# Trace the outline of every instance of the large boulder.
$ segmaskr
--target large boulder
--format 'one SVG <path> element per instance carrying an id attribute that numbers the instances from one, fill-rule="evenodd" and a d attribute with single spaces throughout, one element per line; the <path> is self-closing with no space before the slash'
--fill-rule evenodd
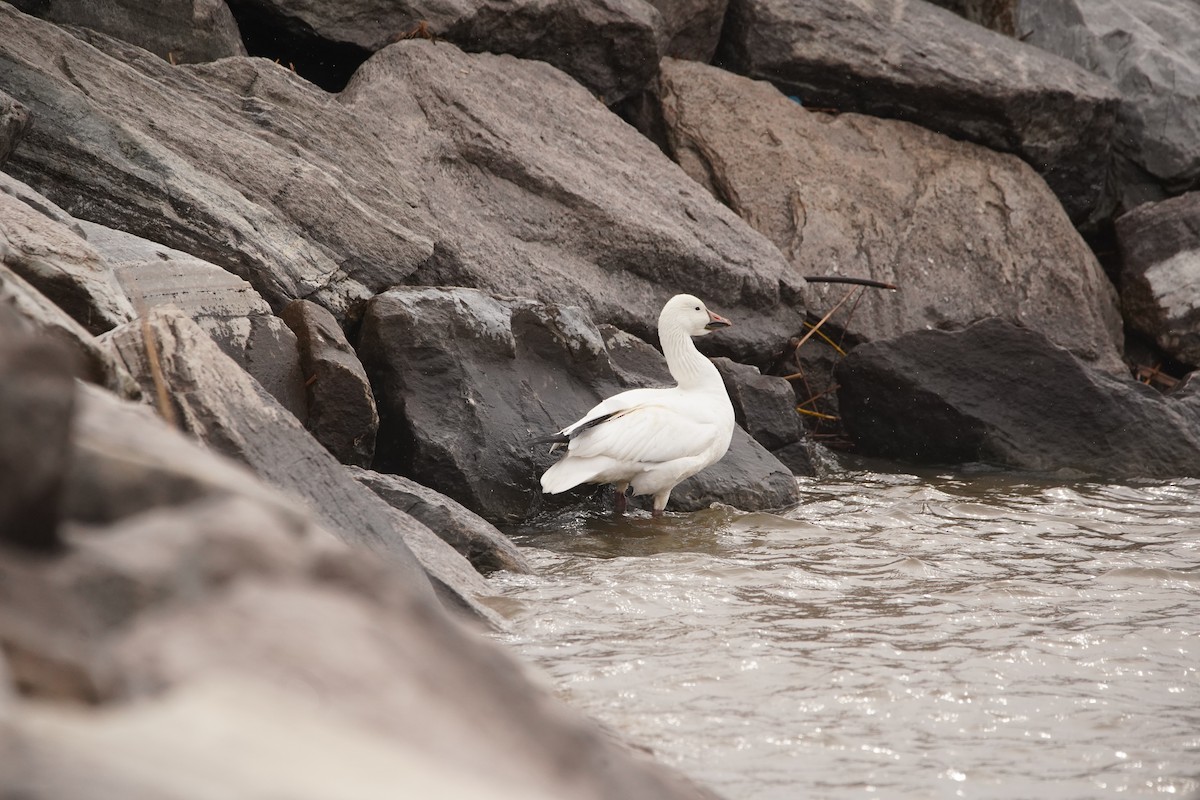
<path id="1" fill-rule="evenodd" d="M 432 258 L 406 282 L 412 284 L 469 286 L 497 294 L 529 297 L 548 303 L 583 306 L 594 321 L 613 324 L 651 342 L 662 303 L 681 290 L 699 295 L 736 323 L 715 345 L 742 357 L 790 333 L 795 313 L 780 302 L 799 288 L 776 249 L 695 184 L 653 145 L 562 74 L 543 64 L 487 54 L 466 55 L 446 45 L 412 40 L 383 50 L 361 67 L 339 100 L 360 113 L 367 130 L 396 143 L 395 158 L 438 167 L 425 170 L 428 208 L 448 232 Z"/>
<path id="2" fill-rule="evenodd" d="M 417 560 L 406 543 L 409 539 L 424 546 L 434 538 L 421 523 L 391 508 L 368 489 L 355 482 L 336 459 L 307 433 L 302 424 L 216 347 L 210 338 L 180 311 L 154 309 L 140 322 L 113 331 L 106 342 L 115 356 L 138 378 L 146 395 L 156 401 L 161 413 L 174 419 L 180 427 L 220 453 L 241 461 L 267 482 L 301 499 L 324 524 L 346 541 L 371 549 L 387 560 L 396 562 L 410 579 L 421 582 L 424 576 L 413 574 Z M 463 604 L 472 604 L 473 587 L 463 587 Z M 430 565 L 430 572 L 445 574 L 437 565 Z"/>
<path id="3" fill-rule="evenodd" d="M 303 527 L 308 513 L 303 504 L 265 485 L 246 467 L 205 447 L 163 420 L 147 405 L 123 400 L 108 392 L 92 386 L 80 385 L 71 428 L 70 466 L 63 489 L 62 514 L 65 519 L 91 525 L 108 525 L 158 509 L 172 509 L 194 503 L 240 499 L 266 509 L 295 528 Z"/>
<path id="4" fill-rule="evenodd" d="M 248 282 L 209 262 L 124 232 L 81 220 L 79 225 L 89 244 L 97 250 L 113 268 L 118 281 L 132 305 L 141 313 L 152 308 L 171 306 L 183 311 L 207 333 L 221 349 L 257 380 L 277 401 L 303 421 L 307 412 L 297 337 L 284 322 L 272 314 L 269 306 Z"/>
<path id="5" fill-rule="evenodd" d="M 307 300 L 294 300 L 283 309 L 282 318 L 297 336 L 306 398 L 306 426 L 316 439 L 343 463 L 366 467 L 372 463 L 379 420 L 375 402 L 367 376 L 357 356 L 336 320 L 328 310 Z"/>
<path id="6" fill-rule="evenodd" d="M 13 5 L 26 13 L 33 14 L 60 25 L 83 26 L 121 39 L 151 52 L 172 63 L 193 63 L 246 54 L 236 22 L 224 0 L 106 0 L 102 2 L 78 2 L 74 0 L 13 0 Z"/>
<path id="7" fill-rule="evenodd" d="M 545 61 L 566 72 L 609 104 L 643 88 L 653 77 L 660 53 L 658 37 L 661 20 L 650 5 L 639 0 L 602 0 L 593 3 L 570 0 L 346 0 L 332 3 L 315 3 L 308 0 L 235 0 L 232 4 L 240 16 L 261 21 L 273 31 L 273 38 L 316 39 L 336 45 L 351 45 L 365 53 L 377 51 L 405 36 L 419 35 L 444 39 L 468 50 L 510 54 L 521 58 Z"/>
<path id="8" fill-rule="evenodd" d="M 27 105 L 38 121 L 5 167 L 77 217 L 141 236 L 212 262 L 247 279 L 276 310 L 297 296 L 311 297 L 341 315 L 376 291 L 401 280 L 432 254 L 434 226 L 422 208 L 421 194 L 373 136 L 340 104 L 284 67 L 262 60 L 232 58 L 206 65 L 177 68 L 134 47 L 96 33 L 77 30 L 87 41 L 0 3 L 0 88 Z"/>
<path id="9" fill-rule="evenodd" d="M 685 169 L 777 245 L 798 275 L 845 274 L 899 284 L 899 293 L 870 290 L 835 314 L 831 322 L 868 339 L 889 338 L 909 330 L 961 327 L 984 316 L 999 316 L 1038 330 L 1087 360 L 1114 371 L 1120 371 L 1121 321 L 1114 290 L 1094 257 L 1040 177 L 1019 159 L 950 139 L 911 124 L 850 114 L 834 116 L 807 111 L 771 86 L 700 64 L 666 59 L 658 91 L 669 150 Z M 815 312 L 829 310 L 847 293 L 845 287 L 811 284 L 803 291 L 806 306 Z"/>
<path id="10" fill-rule="evenodd" d="M 299 428 L 299 424 L 274 403 L 250 396 L 247 378 L 227 359 L 223 365 L 215 345 L 197 338 L 204 334 L 175 311 L 167 316 L 178 328 L 164 327 L 156 314 L 137 333 L 145 335 L 147 328 L 162 354 L 162 381 L 176 397 L 187 392 L 188 399 L 179 403 L 177 420 L 182 420 L 186 430 L 240 461 L 301 502 L 285 501 L 291 514 L 304 515 L 306 506 L 342 539 L 378 552 L 394 567 L 396 579 L 431 586 L 445 605 L 496 628 L 501 620 L 476 598 L 491 593 L 466 560 L 420 522 L 388 506 L 343 474 L 340 466 Z M 92 523 L 108 523 L 161 506 L 179 506 L 205 497 L 246 496 L 260 504 L 264 502 L 258 481 L 164 427 L 162 422 L 101 395 L 89 395 L 80 415 L 66 494 L 67 517 Z M 114 350 L 144 378 L 147 391 L 154 393 L 152 374 L 135 351 L 137 340 L 133 329 L 114 332 Z M 267 456 L 269 438 L 289 456 Z M 190 373 L 180 375 L 177 359 L 187 359 Z M 226 378 L 218 400 L 212 379 Z"/>
<path id="11" fill-rule="evenodd" d="M 384 292 L 369 303 L 360 333 L 359 352 L 374 387 L 381 419 L 376 468 L 415 477 L 491 521 L 519 521 L 556 500 L 543 500 L 537 476 L 558 458 L 544 447 L 530 448 L 529 439 L 563 428 L 609 394 L 645 384 L 616 367 L 599 332 L 581 308 L 494 297 L 472 289 L 408 288 Z M 690 480 L 698 482 L 692 491 L 681 485 L 673 508 L 693 509 L 721 500 L 749 510 L 785 506 L 797 500 L 797 490 L 788 470 L 748 437 L 739 437 L 725 459 Z"/>
<path id="12" fill-rule="evenodd" d="M 729 355 L 745 357 L 791 335 L 795 313 L 785 305 L 799 288 L 774 246 L 692 182 L 656 148 L 569 77 L 544 63 L 488 54 L 466 54 L 449 43 L 412 40 L 386 47 L 363 65 L 336 100 L 281 66 L 259 59 L 229 58 L 211 64 L 175 67 L 98 33 L 82 40 L 0 4 L 0 88 L 30 107 L 40 120 L 6 167 L 78 217 L 142 236 L 212 262 L 248 280 L 276 311 L 300 296 L 322 304 L 344 323 L 368 297 L 395 284 L 462 285 L 560 303 L 585 305 L 592 317 L 650 339 L 661 303 L 680 290 L 697 293 L 740 324 L 721 340 Z"/>
<path id="13" fill-rule="evenodd" d="M 261 797 L 379 799 L 398 796 L 500 799 L 569 797 L 589 800 L 713 800 L 711 795 L 616 741 L 610 733 L 565 707 L 504 649 L 457 624 L 375 559 L 335 541 L 310 519 L 236 496 L 148 512 L 110 526 L 66 526 L 67 547 L 55 556 L 34 558 L 0 547 L 0 643 L 21 698 L 0 697 L 0 792 L 27 798 L 92 797 L 152 798 Z"/>
<path id="14" fill-rule="evenodd" d="M 837 373 L 843 425 L 861 453 L 915 462 L 953 464 L 976 462 L 1041 472 L 1065 470 L 1078 474 L 1118 478 L 1196 475 L 1200 469 L 1200 395 L 1165 396 L 1133 380 L 1116 378 L 1085 364 L 1041 334 L 992 318 L 957 332 L 921 331 L 857 347 L 840 364 Z"/>
<path id="15" fill-rule="evenodd" d="M 1129 327 L 1151 338 L 1169 355 L 1193 367 L 1200 367 L 1200 192 L 1193 192 L 1166 201 L 1145 204 L 1116 219 L 1116 233 L 1122 256 L 1120 290 L 1125 317 Z"/>
<path id="16" fill-rule="evenodd" d="M 1152 200 L 1200 186 L 1200 4 L 1170 0 L 1140 0 L 1134 3 L 1118 0 L 1014 0 L 1017 31 L 1024 41 L 1075 62 L 1115 85 L 1121 96 L 1113 145 L 1117 159 L 1114 179 L 1119 212 Z"/>
<path id="17" fill-rule="evenodd" d="M 1108 82 L 1059 57 L 988 30 L 923 0 L 900 3 L 847 3 L 840 0 L 731 0 L 718 62 L 751 77 L 769 80 L 807 105 L 909 120 L 935 131 L 1019 155 L 1042 174 L 1075 222 L 1088 222 L 1101 201 L 1119 96 Z"/>

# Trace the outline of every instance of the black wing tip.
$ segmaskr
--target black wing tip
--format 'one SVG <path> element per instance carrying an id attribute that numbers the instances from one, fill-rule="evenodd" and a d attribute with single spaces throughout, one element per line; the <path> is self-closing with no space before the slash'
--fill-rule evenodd
<path id="1" fill-rule="evenodd" d="M 528 440 L 527 445 L 531 447 L 542 444 L 566 444 L 583 432 L 621 414 L 620 410 L 596 418 L 580 425 L 568 434 L 562 431 Z"/>
<path id="2" fill-rule="evenodd" d="M 569 442 L 569 437 L 557 431 L 556 433 L 530 439 L 525 443 L 529 447 L 545 444 L 564 444 Z"/>

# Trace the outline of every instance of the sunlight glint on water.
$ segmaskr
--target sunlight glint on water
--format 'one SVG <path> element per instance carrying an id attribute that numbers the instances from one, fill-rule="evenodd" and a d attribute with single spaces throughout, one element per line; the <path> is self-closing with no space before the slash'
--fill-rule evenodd
<path id="1" fill-rule="evenodd" d="M 1131 485 L 1043 485 L 982 478 L 866 474 L 802 481 L 803 503 L 784 517 L 719 509 L 659 521 L 568 516 L 516 533 L 541 575 L 495 577 L 496 590 L 518 609 L 504 640 L 551 675 L 568 701 L 732 800 L 812 798 L 1001 798 L 1194 797 L 1200 790 L 1200 646 L 1200 481 Z"/>

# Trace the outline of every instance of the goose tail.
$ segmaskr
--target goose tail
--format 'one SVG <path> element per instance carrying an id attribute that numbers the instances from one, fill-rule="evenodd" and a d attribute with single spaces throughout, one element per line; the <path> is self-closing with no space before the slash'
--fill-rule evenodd
<path id="1" fill-rule="evenodd" d="M 592 480 L 599 474 L 599 468 L 594 459 L 578 459 L 567 456 L 547 469 L 540 479 L 543 493 L 554 494 L 560 493 Z"/>

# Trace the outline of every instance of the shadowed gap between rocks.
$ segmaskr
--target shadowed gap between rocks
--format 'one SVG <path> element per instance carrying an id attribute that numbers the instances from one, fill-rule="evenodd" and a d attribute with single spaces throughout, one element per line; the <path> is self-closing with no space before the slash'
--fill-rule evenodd
<path id="1" fill-rule="evenodd" d="M 247 52 L 252 56 L 264 57 L 289 67 L 305 79 L 327 91 L 336 93 L 343 90 L 358 67 L 370 57 L 371 51 L 356 44 L 331 41 L 320 36 L 307 24 L 300 20 L 273 13 L 268 9 L 249 2 L 230 0 L 228 4 L 238 24 Z"/>

